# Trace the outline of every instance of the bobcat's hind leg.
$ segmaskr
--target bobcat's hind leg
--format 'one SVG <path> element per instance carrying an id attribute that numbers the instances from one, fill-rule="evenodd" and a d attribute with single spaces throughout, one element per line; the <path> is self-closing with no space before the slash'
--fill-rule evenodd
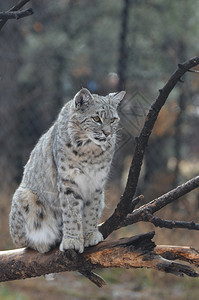
<path id="1" fill-rule="evenodd" d="M 15 202 L 12 206 L 12 208 L 9 217 L 9 224 L 11 237 L 15 245 L 19 247 L 26 247 L 28 246 L 28 242 L 26 238 L 25 228 L 24 219 L 22 214 L 17 204 Z"/>
<path id="2" fill-rule="evenodd" d="M 55 217 L 55 215 L 49 208 L 47 212 L 47 210 L 35 194 L 31 190 L 23 188 L 19 188 L 16 192 L 13 198 L 13 202 L 11 211 L 10 216 L 10 229 L 11 235 L 13 240 L 17 246 L 30 247 L 42 253 L 48 252 L 61 238 L 61 233 L 59 229 L 58 222 Z"/>

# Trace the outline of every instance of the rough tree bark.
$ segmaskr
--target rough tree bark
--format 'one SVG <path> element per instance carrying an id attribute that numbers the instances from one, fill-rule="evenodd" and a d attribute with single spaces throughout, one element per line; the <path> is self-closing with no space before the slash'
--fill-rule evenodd
<path id="1" fill-rule="evenodd" d="M 177 259 L 193 265 L 199 267 L 199 252 L 189 247 L 171 246 L 156 246 L 152 239 L 155 232 L 151 232 L 129 238 L 125 238 L 115 241 L 105 241 L 94 247 L 87 248 L 81 255 L 71 250 L 64 252 L 60 252 L 57 248 L 46 254 L 42 254 L 30 249 L 19 249 L 0 252 L 0 282 L 4 281 L 28 278 L 56 272 L 71 271 L 77 270 L 86 277 L 101 288 L 105 283 L 103 279 L 91 271 L 98 268 L 110 268 L 114 267 L 123 268 L 149 268 L 182 276 L 185 274 L 192 277 L 199 277 L 199 273 L 191 266 L 173 262 Z M 184 228 L 188 229 L 199 230 L 199 224 L 192 222 L 165 220 L 155 217 L 153 214 L 180 197 L 199 187 L 199 176 L 192 179 L 154 200 L 136 209 L 135 209 L 144 195 L 134 198 L 146 147 L 155 122 L 161 109 L 172 90 L 184 74 L 188 71 L 193 72 L 198 72 L 191 69 L 199 64 L 199 57 L 195 57 L 177 66 L 179 67 L 170 78 L 164 87 L 159 91 L 159 95 L 151 106 L 140 134 L 136 139 L 136 145 L 125 189 L 115 210 L 108 220 L 98 227 L 106 239 L 113 231 L 125 226 L 141 221 L 150 222 L 156 226 L 168 228 Z M 21 0 L 18 4 L 5 13 L 0 13 L 0 31 L 9 18 L 18 18 L 33 14 L 31 9 L 19 11 L 29 0 Z"/>

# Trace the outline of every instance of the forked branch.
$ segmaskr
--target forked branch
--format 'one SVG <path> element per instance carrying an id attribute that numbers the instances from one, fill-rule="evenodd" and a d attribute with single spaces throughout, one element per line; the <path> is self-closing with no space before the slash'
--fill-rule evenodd
<path id="1" fill-rule="evenodd" d="M 157 98 L 152 104 L 150 109 L 148 113 L 142 130 L 140 134 L 136 139 L 136 145 L 132 161 L 129 172 L 126 186 L 123 195 L 122 195 L 115 211 L 105 223 L 101 226 L 100 230 L 105 238 L 111 233 L 115 230 L 121 227 L 128 214 L 132 212 L 132 200 L 135 195 L 138 181 L 144 156 L 145 151 L 148 141 L 157 118 L 160 111 L 168 97 L 171 92 L 176 85 L 184 74 L 192 68 L 199 64 L 199 57 L 195 57 L 181 64 L 179 64 L 177 69 L 174 73 L 169 79 L 165 86 L 160 90 Z"/>
<path id="2" fill-rule="evenodd" d="M 140 221 L 149 222 L 153 223 L 156 227 L 157 226 L 173 229 L 171 228 L 185 228 L 190 229 L 199 230 L 199 224 L 197 224 L 193 222 L 182 222 L 162 220 L 159 218 L 153 216 L 153 214 L 161 209 L 170 203 L 176 200 L 182 196 L 199 187 L 199 176 L 198 176 L 194 178 L 181 185 L 165 194 L 136 209 L 130 214 L 127 215 L 126 220 L 125 218 L 122 224 L 121 222 L 121 227 L 136 223 Z M 164 224 L 165 226 L 162 225 Z"/>

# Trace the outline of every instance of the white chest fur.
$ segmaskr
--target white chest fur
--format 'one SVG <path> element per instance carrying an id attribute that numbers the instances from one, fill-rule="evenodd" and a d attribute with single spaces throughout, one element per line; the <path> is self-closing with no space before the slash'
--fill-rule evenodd
<path id="1" fill-rule="evenodd" d="M 83 171 L 77 168 L 73 169 L 71 172 L 71 176 L 78 186 L 79 190 L 81 192 L 84 199 L 89 199 L 92 197 L 96 190 L 102 190 L 104 186 L 106 179 L 107 175 L 107 171 L 106 168 L 102 169 L 98 168 L 95 166 L 88 166 L 90 167 L 85 167 Z"/>

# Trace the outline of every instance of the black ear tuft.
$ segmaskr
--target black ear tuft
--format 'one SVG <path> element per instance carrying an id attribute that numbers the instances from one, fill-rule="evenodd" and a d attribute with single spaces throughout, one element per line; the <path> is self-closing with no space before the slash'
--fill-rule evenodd
<path id="1" fill-rule="evenodd" d="M 84 110 L 92 103 L 93 99 L 93 97 L 89 90 L 85 88 L 82 89 L 76 94 L 74 98 L 75 102 L 75 107 L 78 111 L 78 109 Z"/>
<path id="2" fill-rule="evenodd" d="M 79 94 L 76 98 L 75 105 L 77 109 L 78 106 L 82 106 L 84 101 L 83 102 L 83 98 L 84 98 L 82 94 Z"/>

